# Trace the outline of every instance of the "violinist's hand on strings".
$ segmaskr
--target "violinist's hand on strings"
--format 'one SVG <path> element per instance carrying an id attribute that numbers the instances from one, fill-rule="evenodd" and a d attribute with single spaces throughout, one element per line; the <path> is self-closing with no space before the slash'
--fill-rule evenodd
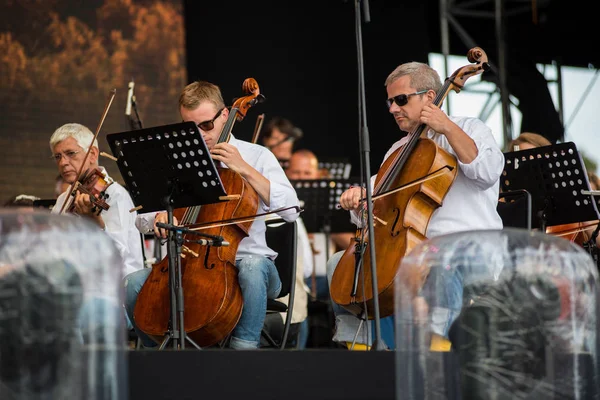
<path id="1" fill-rule="evenodd" d="M 105 225 L 103 220 L 101 216 L 97 214 L 94 205 L 91 200 L 89 194 L 81 193 L 78 189 L 75 194 L 74 203 L 74 207 L 75 213 L 82 216 L 86 216 L 92 219 L 103 229 L 105 229 Z"/>
<path id="2" fill-rule="evenodd" d="M 154 226 L 154 233 L 157 237 L 165 239 L 167 238 L 168 232 L 166 229 L 162 228 L 158 228 L 155 224 L 159 222 L 161 223 L 168 224 L 168 213 L 166 212 L 160 212 L 155 215 Z M 174 225 L 178 226 L 179 224 L 177 219 L 174 215 L 173 218 L 173 225 Z"/>
<path id="3" fill-rule="evenodd" d="M 242 175 L 243 176 L 249 166 L 243 159 L 240 154 L 236 147 L 226 142 L 222 142 L 215 145 L 211 150 L 211 154 L 214 160 L 219 161 L 223 163 L 230 169 Z"/>
<path id="4" fill-rule="evenodd" d="M 355 210 L 360 207 L 364 207 L 366 203 L 362 202 L 361 204 L 360 200 L 366 196 L 366 191 L 364 188 L 357 186 L 350 188 L 343 192 L 340 198 L 339 203 L 342 208 L 346 210 Z"/>

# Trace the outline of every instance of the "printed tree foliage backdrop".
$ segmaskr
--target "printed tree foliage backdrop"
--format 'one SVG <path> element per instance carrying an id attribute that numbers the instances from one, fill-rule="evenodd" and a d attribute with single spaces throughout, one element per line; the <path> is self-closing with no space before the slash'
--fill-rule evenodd
<path id="1" fill-rule="evenodd" d="M 55 0 L 4 0 L 0 2 L 3 11 L 0 17 L 0 148 L 1 168 L 0 188 L 4 201 L 15 194 L 24 193 L 46 198 L 52 197 L 58 172 L 55 163 L 50 160 L 49 139 L 54 130 L 65 123 L 76 122 L 86 125 L 95 133 L 112 88 L 116 88 L 116 96 L 98 137 L 101 151 L 111 152 L 105 139 L 106 134 L 131 129 L 124 113 L 129 80 L 134 80 L 138 110 L 144 127 L 168 124 L 178 121 L 177 101 L 180 90 L 187 82 L 182 3 L 178 0 L 150 1 L 116 0 L 91 1 Z M 123 182 L 114 161 L 103 158 L 99 161 L 116 180 Z"/>

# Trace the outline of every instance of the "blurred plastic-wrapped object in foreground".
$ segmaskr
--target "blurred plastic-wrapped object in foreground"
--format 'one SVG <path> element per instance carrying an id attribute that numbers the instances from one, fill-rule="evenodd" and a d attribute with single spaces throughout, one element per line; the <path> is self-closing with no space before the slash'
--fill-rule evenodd
<path id="1" fill-rule="evenodd" d="M 457 233 L 433 238 L 419 244 L 404 258 L 396 282 L 396 369 L 397 399 L 598 399 L 598 272 L 592 259 L 582 248 L 560 238 L 526 230 L 508 229 Z"/>
<path id="2" fill-rule="evenodd" d="M 83 218 L 38 212 L 2 210 L 0 214 L 0 396 L 1 400 L 18 399 L 127 399 L 124 324 L 121 282 L 122 261 L 112 241 L 99 227 Z"/>

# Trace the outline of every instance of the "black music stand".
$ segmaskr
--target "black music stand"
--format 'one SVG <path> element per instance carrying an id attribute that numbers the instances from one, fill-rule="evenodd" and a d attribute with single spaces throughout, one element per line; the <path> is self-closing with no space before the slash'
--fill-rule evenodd
<path id="1" fill-rule="evenodd" d="M 40 199 L 38 200 L 34 200 L 33 203 L 33 207 L 36 208 L 40 208 L 48 210 L 51 210 L 54 206 L 56 202 L 56 199 Z"/>
<path id="2" fill-rule="evenodd" d="M 305 212 L 302 218 L 308 233 L 321 232 L 325 233 L 326 239 L 326 254 L 329 254 L 329 238 L 331 233 L 352 232 L 356 230 L 356 226 L 350 222 L 350 216 L 348 211 L 336 208 L 340 195 L 351 186 L 356 186 L 360 185 L 360 178 L 350 178 L 348 179 L 327 179 L 305 180 L 291 180 L 292 185 L 296 191 L 298 197 Z"/>
<path id="3" fill-rule="evenodd" d="M 355 231 L 356 227 L 350 221 L 349 212 L 345 210 L 336 208 L 339 198 L 343 192 L 351 187 L 360 185 L 360 178 L 351 178 L 347 179 L 325 179 L 303 180 L 292 180 L 290 181 L 296 192 L 299 199 L 302 203 L 302 208 L 306 211 L 303 217 L 303 221 L 308 233 L 317 232 L 334 233 Z M 329 226 L 329 229 L 325 229 L 324 226 Z"/>
<path id="4" fill-rule="evenodd" d="M 320 158 L 318 164 L 319 169 L 326 169 L 331 177 L 334 179 L 349 179 L 352 177 L 350 175 L 352 166 L 347 158 Z"/>
<path id="5" fill-rule="evenodd" d="M 169 341 L 173 339 L 173 348 L 185 348 L 185 339 L 189 340 L 197 349 L 201 348 L 186 335 L 184 327 L 184 315 L 183 292 L 181 281 L 181 255 L 184 233 L 197 235 L 198 232 L 192 231 L 173 225 L 173 209 L 219 202 L 226 194 L 218 172 L 205 143 L 196 125 L 192 122 L 181 123 L 116 133 L 107 135 L 107 140 L 114 156 L 117 157 L 117 165 L 129 190 L 136 208 L 144 212 L 161 211 L 166 210 L 168 214 L 168 224 L 163 226 L 168 232 L 169 281 L 171 298 L 171 317 L 169 329 L 160 347 L 162 350 Z M 211 239 L 210 244 L 217 246 L 223 244 L 223 238 L 219 236 L 200 234 Z"/>
<path id="6" fill-rule="evenodd" d="M 501 192 L 508 192 L 518 190 L 525 190 L 531 194 L 532 203 L 531 212 L 532 227 L 544 232 L 548 226 L 576 223 L 600 219 L 596 204 L 592 196 L 582 193 L 589 190 L 589 183 L 585 167 L 574 143 L 568 142 L 559 144 L 531 149 L 505 153 L 505 167 L 501 177 Z"/>

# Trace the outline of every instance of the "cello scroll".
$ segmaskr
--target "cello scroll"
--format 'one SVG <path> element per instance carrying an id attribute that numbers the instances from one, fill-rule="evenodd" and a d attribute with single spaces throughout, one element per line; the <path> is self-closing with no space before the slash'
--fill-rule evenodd
<path id="1" fill-rule="evenodd" d="M 490 69 L 487 55 L 484 50 L 478 47 L 474 47 L 468 51 L 467 58 L 471 65 L 466 65 L 456 70 L 451 76 L 446 79 L 449 83 L 447 90 L 453 90 L 458 94 L 463 88 L 465 83 L 470 77 L 478 75 Z M 443 95 L 445 97 L 447 93 Z"/>

